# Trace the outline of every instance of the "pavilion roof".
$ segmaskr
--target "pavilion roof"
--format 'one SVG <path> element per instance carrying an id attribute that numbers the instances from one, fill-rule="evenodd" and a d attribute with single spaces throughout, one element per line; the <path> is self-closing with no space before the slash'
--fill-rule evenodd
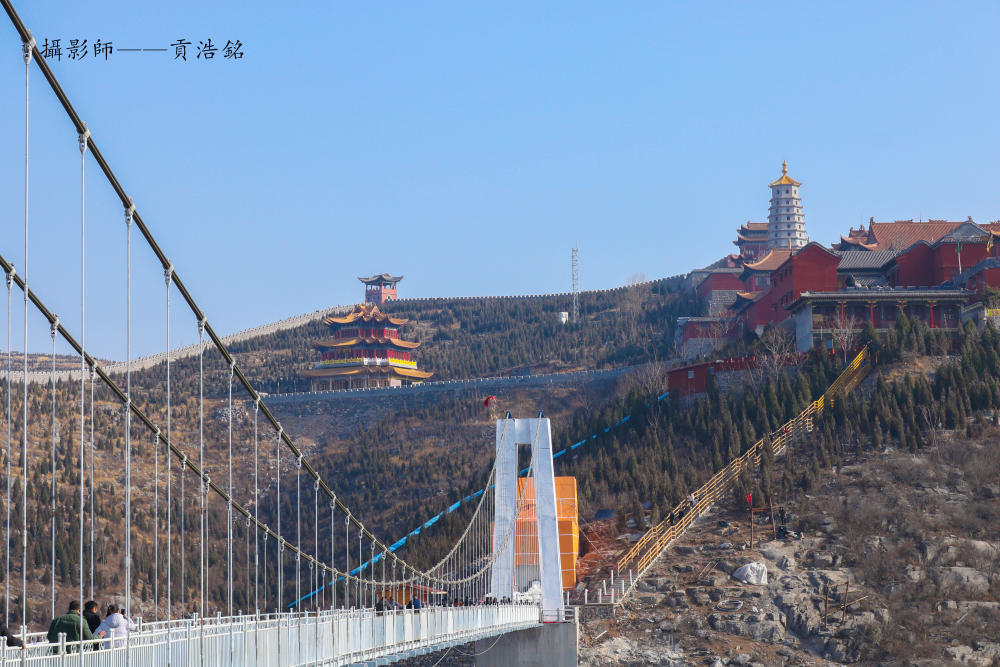
<path id="1" fill-rule="evenodd" d="M 769 251 L 770 252 L 757 262 L 745 264 L 745 269 L 752 271 L 765 272 L 770 272 L 775 270 L 789 258 L 793 251 L 789 249 L 774 248 Z"/>
<path id="2" fill-rule="evenodd" d="M 753 222 L 749 221 L 740 227 L 740 232 L 768 232 L 769 228 L 769 222 Z"/>
<path id="3" fill-rule="evenodd" d="M 393 317 L 381 311 L 376 304 L 373 303 L 357 304 L 353 312 L 341 317 L 333 316 L 328 316 L 323 319 L 323 323 L 327 325 L 345 325 L 360 321 L 369 322 L 390 323 L 394 325 L 401 325 L 407 323 L 409 318 L 401 318 Z"/>
<path id="4" fill-rule="evenodd" d="M 404 276 L 393 276 L 387 273 L 377 274 L 366 278 L 358 277 L 358 280 L 366 284 L 379 283 L 396 283 L 402 280 Z"/>
<path id="5" fill-rule="evenodd" d="M 359 375 L 396 375 L 410 379 L 426 379 L 432 376 L 434 372 L 422 371 L 389 365 L 376 365 L 362 366 L 350 366 L 310 369 L 302 371 L 302 376 L 313 377 L 347 377 Z"/>
<path id="6" fill-rule="evenodd" d="M 415 349 L 420 346 L 421 342 L 403 340 L 395 338 L 381 337 L 373 337 L 359 337 L 340 339 L 329 338 L 318 341 L 312 344 L 315 349 L 325 349 L 347 347 L 362 344 L 369 344 L 390 345 L 398 348 L 407 349 Z"/>
<path id="7" fill-rule="evenodd" d="M 740 230 L 737 234 L 737 240 L 733 243 L 738 245 L 740 241 L 754 243 L 766 242 L 768 240 L 768 236 L 766 232 L 762 233 L 758 232 L 747 232 Z"/>

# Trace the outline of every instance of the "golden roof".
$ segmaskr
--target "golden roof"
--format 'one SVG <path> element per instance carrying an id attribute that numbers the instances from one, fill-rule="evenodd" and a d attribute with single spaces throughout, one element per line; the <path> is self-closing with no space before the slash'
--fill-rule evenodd
<path id="1" fill-rule="evenodd" d="M 334 339 L 324 339 L 313 344 L 314 349 L 322 349 L 346 347 L 361 344 L 369 344 L 390 345 L 404 349 L 415 349 L 420 346 L 420 342 L 384 337 L 354 337 L 356 338 Z"/>
<path id="2" fill-rule="evenodd" d="M 785 185 L 799 186 L 802 184 L 788 176 L 787 161 L 783 161 L 782 170 L 782 176 L 777 180 L 771 183 L 770 182 L 770 187 Z"/>
<path id="3" fill-rule="evenodd" d="M 356 304 L 354 311 L 342 317 L 332 316 L 328 316 L 323 319 L 323 323 L 329 326 L 334 324 L 343 325 L 351 324 L 358 321 L 385 323 L 387 322 L 394 325 L 401 325 L 408 322 L 408 318 L 403 318 L 393 317 L 383 312 L 379 309 L 377 304 L 372 303 Z"/>
<path id="4" fill-rule="evenodd" d="M 781 248 L 774 248 L 766 255 L 757 262 L 745 264 L 745 268 L 751 270 L 768 272 L 776 270 L 782 264 L 791 256 L 793 250 Z"/>
<path id="5" fill-rule="evenodd" d="M 381 374 L 392 374 L 412 379 L 426 379 L 432 376 L 434 372 L 421 371 L 413 369 L 390 366 L 351 366 L 349 367 L 339 367 L 303 370 L 301 374 L 308 377 L 342 377 L 366 374 L 372 375 Z"/>

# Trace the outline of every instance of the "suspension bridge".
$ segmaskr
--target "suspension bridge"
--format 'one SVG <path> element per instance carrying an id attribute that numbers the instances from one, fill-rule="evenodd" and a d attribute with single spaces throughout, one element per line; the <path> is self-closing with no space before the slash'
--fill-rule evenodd
<path id="1" fill-rule="evenodd" d="M 496 451 L 484 487 L 447 511 L 467 507 L 459 535 L 435 563 L 403 559 L 396 550 L 405 540 L 383 542 L 337 494 L 335 485 L 284 429 L 204 313 L 70 101 L 9 0 L 0 0 L 20 40 L 24 72 L 24 256 L 19 269 L 0 251 L 7 292 L 7 339 L 4 377 L 6 430 L 3 561 L 5 618 L 17 621 L 0 640 L 0 664 L 65 665 L 311 665 L 382 664 L 488 639 L 492 646 L 525 632 L 570 627 L 571 650 L 543 661 L 548 665 L 576 661 L 575 617 L 562 588 L 553 460 L 587 441 L 553 452 L 549 422 L 546 418 L 496 420 Z M 37 293 L 28 281 L 31 244 L 29 129 L 32 67 L 38 71 L 75 128 L 79 167 L 79 326 L 73 331 L 52 311 L 50 295 Z M 103 367 L 87 345 L 87 165 L 93 166 L 122 206 L 125 362 Z M 864 349 L 819 401 L 716 474 L 697 494 L 698 501 L 677 524 L 655 525 L 618 563 L 601 592 L 572 601 L 577 605 L 616 603 L 630 594 L 637 580 L 690 524 L 728 491 L 741 472 L 758 464 L 765 449 L 776 455 L 811 428 L 812 418 L 837 393 L 853 389 L 870 370 Z M 132 363 L 133 236 L 137 233 L 163 278 L 161 299 L 164 344 L 161 365 Z M 125 615 L 138 621 L 136 629 L 123 637 L 80 640 L 47 636 L 40 627 L 63 612 L 66 597 L 83 599 L 120 598 Z M 178 301 L 199 336 L 195 352 L 186 349 L 182 374 L 174 368 L 183 361 L 171 351 L 172 301 Z M 29 368 L 29 327 L 45 326 L 52 341 L 47 396 L 37 368 Z M 12 353 L 14 295 L 23 300 L 22 354 Z M 77 370 L 56 376 L 56 341 L 80 359 Z M 123 504 L 98 502 L 97 489 L 123 489 Z M 530 447 L 527 469 L 518 470 L 519 448 Z M 107 579 L 110 558 L 118 576 Z"/>
<path id="2" fill-rule="evenodd" d="M 527 630 L 564 625 L 573 616 L 563 605 L 550 424 L 546 418 L 496 420 L 496 457 L 459 536 L 440 559 L 430 565 L 407 561 L 363 523 L 278 420 L 207 318 L 55 76 L 10 0 L 0 1 L 21 42 L 24 71 L 24 256 L 19 268 L 0 250 L 7 291 L 7 335 L 5 379 L 4 615 L 15 622 L 0 639 L 0 665 L 299 665 L 384 664 L 425 653 Z M 38 71 L 74 126 L 79 163 L 79 326 L 73 331 L 51 309 L 52 296 L 32 290 L 29 258 L 45 252 L 31 236 L 31 73 Z M 111 370 L 92 356 L 87 340 L 88 253 L 87 168 L 94 166 L 122 207 L 125 361 Z M 163 279 L 163 364 L 155 368 L 133 368 L 133 243 L 146 244 Z M 124 616 L 138 620 L 133 632 L 87 640 L 82 615 L 76 632 L 51 636 L 39 630 L 65 611 L 65 600 L 120 598 Z M 171 352 L 172 298 L 193 316 L 198 338 L 193 384 L 177 374 Z M 29 366 L 29 328 L 47 324 L 52 361 L 47 388 Z M 12 353 L 12 309 L 16 294 L 23 300 L 22 354 Z M 78 369 L 56 381 L 56 342 L 80 358 Z M 530 446 L 529 483 L 519 483 L 518 449 Z M 97 488 L 123 491 L 122 504 L 99 502 Z M 156 372 L 158 392 L 135 384 L 139 372 Z M 516 525 L 526 518 L 535 528 L 522 536 Z M 207 412 L 222 407 L 223 429 Z M 241 405 L 252 415 L 240 421 Z"/>

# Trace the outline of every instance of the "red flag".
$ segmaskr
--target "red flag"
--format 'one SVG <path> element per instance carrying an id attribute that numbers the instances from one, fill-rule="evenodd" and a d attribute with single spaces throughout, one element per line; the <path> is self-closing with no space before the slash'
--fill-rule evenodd
<path id="1" fill-rule="evenodd" d="M 752 493 L 748 493 L 745 497 L 748 504 L 748 505 L 752 507 Z"/>

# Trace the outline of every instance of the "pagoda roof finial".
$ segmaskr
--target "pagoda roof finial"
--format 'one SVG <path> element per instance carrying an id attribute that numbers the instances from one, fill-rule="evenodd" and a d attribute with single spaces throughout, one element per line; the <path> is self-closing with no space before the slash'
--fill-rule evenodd
<path id="1" fill-rule="evenodd" d="M 788 172 L 787 161 L 783 161 L 782 166 L 782 176 L 777 180 L 769 184 L 771 187 L 785 185 L 799 186 L 802 184 L 788 176 Z"/>

